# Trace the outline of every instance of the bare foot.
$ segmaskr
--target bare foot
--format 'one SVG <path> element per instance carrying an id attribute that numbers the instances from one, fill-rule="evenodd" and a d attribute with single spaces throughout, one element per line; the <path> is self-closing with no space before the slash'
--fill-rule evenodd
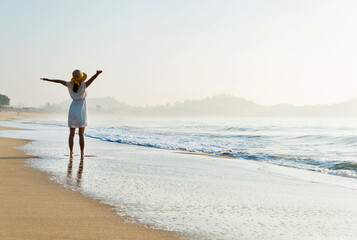
<path id="1" fill-rule="evenodd" d="M 70 159 L 73 159 L 73 152 L 70 152 Z"/>
<path id="2" fill-rule="evenodd" d="M 83 160 L 85 155 L 83 154 L 85 153 L 81 153 L 81 160 Z"/>

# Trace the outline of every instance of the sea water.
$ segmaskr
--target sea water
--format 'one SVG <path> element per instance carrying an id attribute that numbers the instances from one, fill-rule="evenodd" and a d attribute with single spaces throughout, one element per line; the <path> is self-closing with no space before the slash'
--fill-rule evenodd
<path id="1" fill-rule="evenodd" d="M 86 131 L 86 136 L 108 142 L 113 142 L 125 144 L 170 150 L 209 154 L 270 163 L 348 177 L 357 178 L 357 119 L 349 118 L 284 118 L 280 119 L 272 118 L 243 118 L 197 119 L 159 119 L 135 118 L 125 119 L 97 118 Z M 41 120 L 33 123 L 43 125 L 66 127 L 66 120 L 46 121 Z"/>
<path id="2" fill-rule="evenodd" d="M 67 143 L 68 131 L 65 119 L 33 119 L 14 122 L 1 122 L 1 125 L 31 128 L 35 131 L 2 131 L 0 135 L 10 137 L 23 137 L 36 140 L 25 147 L 28 152 L 42 158 L 30 160 L 28 165 L 49 173 L 52 179 L 69 188 L 106 203 L 113 205 L 119 214 L 127 217 L 129 221 L 138 222 L 156 228 L 177 231 L 197 239 L 354 239 L 357 235 L 356 228 L 357 210 L 354 203 L 356 197 L 357 119 L 264 119 L 260 118 L 222 119 L 97 118 L 92 120 L 91 124 L 86 131 L 87 141 L 85 162 L 81 162 L 78 153 L 78 146 L 73 162 L 69 160 Z M 342 186 L 334 189 L 334 196 L 327 185 L 318 186 L 294 181 L 292 176 Z M 176 152 L 210 154 L 231 158 L 220 158 L 197 155 L 172 153 Z M 300 200 L 299 192 L 310 195 Z M 335 207 L 326 209 L 332 202 Z M 350 204 L 349 211 L 345 209 L 346 204 Z M 280 177 L 291 170 L 291 174 Z"/>

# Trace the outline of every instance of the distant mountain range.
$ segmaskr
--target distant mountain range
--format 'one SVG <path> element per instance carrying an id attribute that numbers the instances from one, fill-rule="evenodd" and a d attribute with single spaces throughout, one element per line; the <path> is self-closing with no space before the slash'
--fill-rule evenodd
<path id="1" fill-rule="evenodd" d="M 107 97 L 105 98 L 88 98 L 87 101 L 87 107 L 90 109 L 98 111 L 114 111 L 112 110 L 118 111 L 116 110 L 127 112 L 127 111 L 131 111 L 137 107 L 135 107 L 122 102 L 118 102 L 115 98 L 111 97 Z M 68 109 L 72 101 L 73 100 L 66 100 L 57 105 L 59 107 L 63 109 Z"/>
<path id="2" fill-rule="evenodd" d="M 357 117 L 357 99 L 352 100 L 337 104 L 325 104 L 301 106 L 295 106 L 287 104 L 281 104 L 270 106 L 261 105 L 245 99 L 224 94 L 222 94 L 200 100 L 187 100 L 173 104 L 169 104 L 157 106 L 139 107 L 133 106 L 122 102 L 118 102 L 115 98 L 110 97 L 104 98 L 91 98 L 87 100 L 88 108 L 92 111 L 106 113 L 110 113 L 141 116 L 214 116 L 237 117 Z M 51 107 L 67 109 L 71 101 L 68 100 Z"/>

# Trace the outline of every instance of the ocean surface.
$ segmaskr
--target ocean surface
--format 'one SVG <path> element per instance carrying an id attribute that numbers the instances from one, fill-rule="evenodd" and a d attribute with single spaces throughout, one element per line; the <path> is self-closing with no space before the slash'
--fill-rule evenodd
<path id="1" fill-rule="evenodd" d="M 290 167 L 299 168 L 347 177 L 357 178 L 357 119 L 329 118 L 284 118 L 280 119 L 268 118 L 200 119 L 140 119 L 136 118 L 128 119 L 98 119 L 86 130 L 86 136 L 104 141 L 125 144 L 170 150 L 209 154 L 271 163 Z M 36 121 L 31 121 L 27 124 L 53 125 L 66 128 L 66 120 Z"/>
<path id="2" fill-rule="evenodd" d="M 0 136 L 35 139 L 23 149 L 42 158 L 30 160 L 28 165 L 49 173 L 52 179 L 69 188 L 114 206 L 119 214 L 127 217 L 129 221 L 137 222 L 157 228 L 182 232 L 194 239 L 288 239 L 335 239 L 323 238 L 319 235 L 304 238 L 294 224 L 286 228 L 283 235 L 268 230 L 284 223 L 290 217 L 298 219 L 308 218 L 310 213 L 306 210 L 292 209 L 290 199 L 285 200 L 288 205 L 280 204 L 285 195 L 279 195 L 281 181 L 269 174 L 254 179 L 264 186 L 265 177 L 277 184 L 276 197 L 267 198 L 266 206 L 260 206 L 259 197 L 240 188 L 245 184 L 247 189 L 258 187 L 249 182 L 236 182 L 246 173 L 248 179 L 255 174 L 249 175 L 250 169 L 266 166 L 278 167 L 282 171 L 293 171 L 295 175 L 308 176 L 310 172 L 322 177 L 333 176 L 333 182 L 352 191 L 355 197 L 357 178 L 357 119 L 347 118 L 281 118 L 223 118 L 211 119 L 187 118 L 183 119 L 163 118 L 92 118 L 89 126 L 86 130 L 86 157 L 84 163 L 79 160 L 78 140 L 76 140 L 74 161 L 69 161 L 67 140 L 68 130 L 65 117 L 55 119 L 31 119 L 8 122 L 0 122 L 0 125 L 33 129 L 33 131 L 1 131 Z M 355 211 L 345 212 L 341 210 L 333 216 L 343 214 L 345 223 L 340 230 L 346 234 L 344 239 L 353 239 L 357 233 L 348 227 L 356 224 Z M 316 219 L 316 223 L 305 227 L 307 232 L 314 232 L 319 226 L 321 219 Z M 310 219 L 316 218 L 317 206 L 304 206 L 313 214 Z M 332 230 L 341 220 L 330 215 Z M 217 155 L 221 157 L 212 157 L 188 154 L 180 154 L 176 152 Z M 265 215 L 261 221 L 254 220 L 252 213 Z M 246 163 L 244 171 L 238 171 L 242 166 L 242 159 Z M 265 191 L 263 186 L 257 194 L 261 194 Z M 263 224 L 265 231 L 257 231 Z M 326 200 L 320 199 L 323 207 Z M 279 210 L 283 218 L 279 220 Z"/>

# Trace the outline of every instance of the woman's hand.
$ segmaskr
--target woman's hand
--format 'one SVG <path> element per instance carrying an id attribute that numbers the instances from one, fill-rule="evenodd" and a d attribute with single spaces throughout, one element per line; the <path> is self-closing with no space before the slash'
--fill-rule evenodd
<path id="1" fill-rule="evenodd" d="M 86 84 L 87 89 L 98 76 L 99 75 L 102 73 L 102 70 L 97 70 L 95 75 L 92 76 L 86 83 Z"/>

